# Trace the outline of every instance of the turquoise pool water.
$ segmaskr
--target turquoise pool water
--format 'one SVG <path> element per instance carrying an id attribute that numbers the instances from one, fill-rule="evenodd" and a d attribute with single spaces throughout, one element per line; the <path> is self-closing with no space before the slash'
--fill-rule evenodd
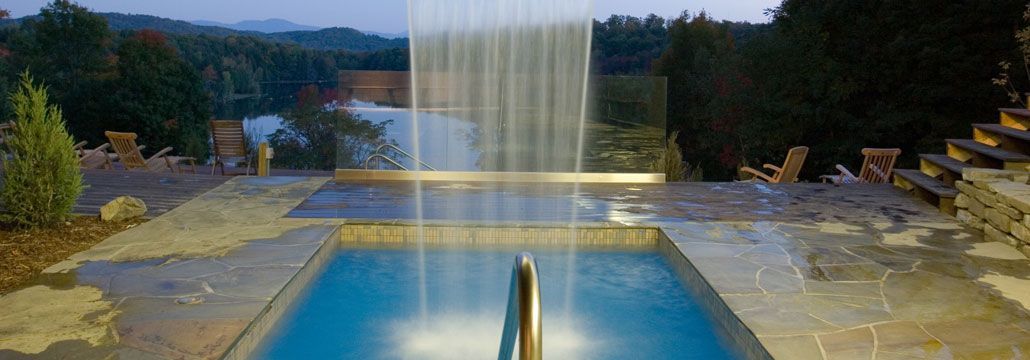
<path id="1" fill-rule="evenodd" d="M 334 358 L 338 359 L 496 359 L 504 315 L 511 269 L 517 250 L 426 250 L 426 312 L 421 311 L 419 253 L 413 250 L 347 249 L 340 250 L 295 302 L 256 352 L 258 359 Z M 656 252 L 578 251 L 572 260 L 564 251 L 532 250 L 538 264 L 543 302 L 544 357 L 552 359 L 734 359 L 742 357 L 726 343 L 720 328 L 712 322 L 689 292 L 684 289 L 662 255 Z M 564 285 L 570 281 L 575 284 L 570 290 Z"/>

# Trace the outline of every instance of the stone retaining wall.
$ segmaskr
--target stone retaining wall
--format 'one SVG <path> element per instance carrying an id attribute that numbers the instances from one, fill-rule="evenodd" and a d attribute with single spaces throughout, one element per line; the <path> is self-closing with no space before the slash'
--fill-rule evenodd
<path id="1" fill-rule="evenodd" d="M 1030 257 L 1030 187 L 1027 183 L 1030 172 L 996 170 L 992 169 L 966 168 L 963 172 L 963 180 L 955 182 L 955 186 L 960 192 L 955 201 L 955 205 L 958 209 L 956 218 L 974 228 L 982 230 L 988 239 L 1008 244 Z"/>

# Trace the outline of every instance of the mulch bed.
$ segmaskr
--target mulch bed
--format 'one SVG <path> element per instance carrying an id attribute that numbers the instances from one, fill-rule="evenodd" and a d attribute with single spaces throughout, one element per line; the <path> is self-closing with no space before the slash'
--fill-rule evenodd
<path id="1" fill-rule="evenodd" d="M 97 216 L 83 216 L 74 218 L 64 224 L 49 229 L 21 230 L 0 224 L 0 294 L 4 294 L 31 279 L 44 269 L 63 260 L 76 253 L 86 250 L 112 235 L 147 221 L 140 219 L 109 223 L 100 221 Z"/>

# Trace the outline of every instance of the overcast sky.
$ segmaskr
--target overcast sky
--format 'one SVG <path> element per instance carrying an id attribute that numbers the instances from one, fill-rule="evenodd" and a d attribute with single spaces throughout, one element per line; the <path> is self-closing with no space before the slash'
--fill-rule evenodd
<path id="1" fill-rule="evenodd" d="M 363 30 L 395 33 L 406 31 L 406 0 L 77 0 L 78 3 L 96 11 L 144 14 L 183 20 L 210 20 L 228 23 L 233 23 L 243 20 L 261 20 L 269 18 L 281 18 L 300 24 L 323 27 L 342 26 Z M 767 17 L 763 13 L 764 9 L 776 6 L 781 0 L 595 0 L 595 18 L 604 19 L 613 14 L 620 14 L 641 16 L 652 13 L 668 18 L 687 10 L 694 12 L 705 10 L 715 18 L 738 21 L 767 22 Z M 14 18 L 34 14 L 49 1 L 45 0 L 15 0 L 3 2 L 0 7 L 11 11 Z"/>

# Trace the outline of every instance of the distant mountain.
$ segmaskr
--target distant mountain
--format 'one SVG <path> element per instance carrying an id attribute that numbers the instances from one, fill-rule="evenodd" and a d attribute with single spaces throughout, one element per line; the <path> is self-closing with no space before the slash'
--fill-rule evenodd
<path id="1" fill-rule="evenodd" d="M 173 34 L 204 35 L 220 36 L 239 35 L 245 35 L 239 31 L 222 27 L 214 26 L 202 26 L 189 23 L 185 21 L 175 20 L 148 15 L 113 13 L 97 13 L 107 19 L 110 28 L 115 31 L 127 30 L 150 29 Z"/>
<path id="2" fill-rule="evenodd" d="M 325 50 L 371 51 L 394 48 L 406 48 L 408 44 L 407 38 L 388 38 L 377 35 L 372 35 L 350 28 L 337 27 L 311 31 L 293 31 L 266 33 L 255 30 L 240 30 L 217 26 L 200 25 L 188 22 L 147 15 L 112 13 L 97 13 L 107 19 L 110 27 L 113 31 L 151 29 L 171 34 L 223 36 L 252 36 L 282 43 L 293 43 L 306 48 Z M 35 16 L 27 16 L 22 18 L 0 20 L 0 27 L 18 24 Z M 279 20 L 271 19 L 263 21 L 257 21 L 254 23 L 276 24 Z M 294 26 L 305 26 L 290 23 Z M 235 25 L 248 23 L 242 22 Z"/>
<path id="3" fill-rule="evenodd" d="M 282 19 L 273 18 L 264 20 L 247 20 L 231 24 L 205 20 L 200 20 L 190 21 L 191 24 L 202 26 L 213 26 L 231 29 L 241 31 L 251 31 L 265 33 L 271 33 L 293 31 L 315 31 L 322 28 L 311 26 L 298 24 Z"/>
<path id="4" fill-rule="evenodd" d="M 408 36 L 408 32 L 394 33 L 386 33 L 371 31 L 361 31 L 368 35 L 374 35 L 382 37 L 386 39 L 390 39 L 407 38 Z"/>
<path id="5" fill-rule="evenodd" d="M 390 48 L 407 48 L 408 40 L 403 38 L 389 39 L 375 35 L 368 35 L 360 31 L 350 28 L 333 27 L 315 31 L 296 31 L 266 34 L 265 37 L 276 41 L 292 43 L 309 48 L 327 50 L 344 49 L 356 51 L 371 51 Z"/>

